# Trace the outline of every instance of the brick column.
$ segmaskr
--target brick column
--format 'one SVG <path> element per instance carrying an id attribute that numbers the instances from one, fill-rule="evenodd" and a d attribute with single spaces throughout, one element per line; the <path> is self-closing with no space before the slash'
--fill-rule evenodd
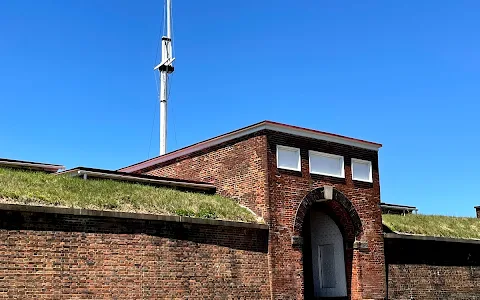
<path id="1" fill-rule="evenodd" d="M 353 251 L 352 273 L 351 286 L 351 300 L 361 300 L 363 299 L 362 294 L 362 275 L 361 258 L 361 254 L 360 250 L 356 248 Z"/>

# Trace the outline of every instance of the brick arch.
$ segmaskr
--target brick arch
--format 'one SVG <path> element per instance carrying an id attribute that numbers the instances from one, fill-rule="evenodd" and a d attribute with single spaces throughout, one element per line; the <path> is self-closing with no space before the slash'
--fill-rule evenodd
<path id="1" fill-rule="evenodd" d="M 314 203 L 324 203 L 330 212 L 334 214 L 337 219 L 341 222 L 346 231 L 345 233 L 347 238 L 352 241 L 362 232 L 362 224 L 359 216 L 352 202 L 342 193 L 333 187 L 329 186 L 326 186 L 317 188 L 308 193 L 302 200 L 298 207 L 295 215 L 293 231 L 294 236 L 302 236 L 303 224 L 307 213 Z"/>

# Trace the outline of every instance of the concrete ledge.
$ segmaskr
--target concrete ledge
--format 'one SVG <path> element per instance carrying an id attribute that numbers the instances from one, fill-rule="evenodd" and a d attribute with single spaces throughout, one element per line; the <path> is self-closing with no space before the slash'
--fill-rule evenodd
<path id="1" fill-rule="evenodd" d="M 209 219 L 185 217 L 179 216 L 161 215 L 142 213 L 135 213 L 111 211 L 84 209 L 59 207 L 26 205 L 20 204 L 10 204 L 0 203 L 0 210 L 9 211 L 14 211 L 36 213 L 59 214 L 67 215 L 84 216 L 99 217 L 120 218 L 127 219 L 148 220 L 185 223 L 203 225 L 235 227 L 252 228 L 268 230 L 268 225 L 262 224 L 231 221 Z"/>
<path id="2" fill-rule="evenodd" d="M 384 238 L 389 239 L 396 239 L 417 240 L 431 241 L 440 242 L 465 243 L 474 244 L 479 244 L 480 246 L 480 240 L 472 239 L 451 238 L 441 237 L 430 236 L 414 235 L 398 233 L 384 233 Z"/>

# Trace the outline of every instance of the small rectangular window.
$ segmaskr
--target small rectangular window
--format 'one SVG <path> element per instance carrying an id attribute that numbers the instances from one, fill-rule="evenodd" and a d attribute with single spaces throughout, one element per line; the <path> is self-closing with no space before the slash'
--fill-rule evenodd
<path id="1" fill-rule="evenodd" d="M 310 150 L 309 153 L 309 157 L 310 173 L 330 176 L 344 178 L 344 160 L 343 156 L 341 156 L 319 152 L 314 151 Z"/>
<path id="2" fill-rule="evenodd" d="M 285 146 L 277 145 L 277 167 L 283 169 L 298 171 L 301 171 L 300 149 L 298 148 L 289 147 Z"/>
<path id="3" fill-rule="evenodd" d="M 352 165 L 351 163 L 352 171 L 352 179 L 354 180 L 368 182 L 372 182 L 372 163 L 369 161 L 352 158 Z"/>

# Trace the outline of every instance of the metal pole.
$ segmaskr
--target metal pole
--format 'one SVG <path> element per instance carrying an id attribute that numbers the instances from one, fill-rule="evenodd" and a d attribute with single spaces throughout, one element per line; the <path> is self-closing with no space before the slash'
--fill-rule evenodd
<path id="1" fill-rule="evenodd" d="M 160 70 L 160 92 L 159 96 L 160 104 L 160 155 L 165 155 L 167 148 L 167 112 L 168 90 L 168 75 L 173 72 L 174 69 L 172 64 L 174 59 L 172 57 L 171 32 L 171 0 L 166 0 L 166 18 L 167 36 L 162 37 L 161 59 L 161 63 L 156 67 L 154 68 Z"/>
<path id="2" fill-rule="evenodd" d="M 171 0 L 166 0 L 166 18 L 167 36 L 169 38 L 171 38 Z"/>
<path id="3" fill-rule="evenodd" d="M 160 82 L 161 80 L 160 89 L 160 96 L 159 94 L 160 100 L 160 156 L 166 153 L 167 126 L 167 100 L 168 86 L 167 88 L 168 75 L 166 70 L 160 71 Z"/>

